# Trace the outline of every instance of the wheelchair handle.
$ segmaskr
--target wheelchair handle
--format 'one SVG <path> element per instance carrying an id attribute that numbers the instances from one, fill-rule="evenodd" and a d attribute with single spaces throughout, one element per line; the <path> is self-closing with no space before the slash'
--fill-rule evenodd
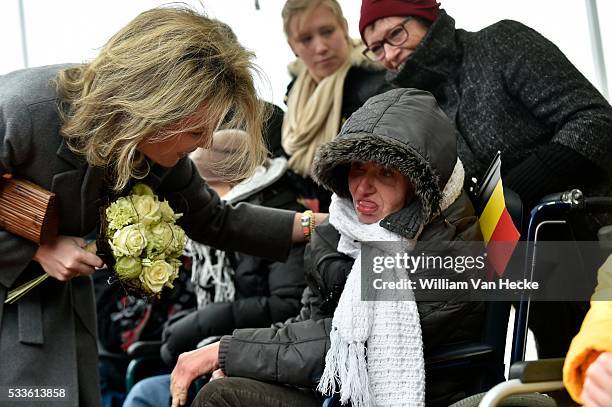
<path id="1" fill-rule="evenodd" d="M 569 212 L 578 212 L 603 213 L 612 212 L 612 197 L 585 197 L 582 191 L 578 189 L 573 189 L 564 192 L 547 195 L 541 201 L 541 203 L 549 204 L 551 206 L 556 206 L 555 204 L 563 207 Z"/>

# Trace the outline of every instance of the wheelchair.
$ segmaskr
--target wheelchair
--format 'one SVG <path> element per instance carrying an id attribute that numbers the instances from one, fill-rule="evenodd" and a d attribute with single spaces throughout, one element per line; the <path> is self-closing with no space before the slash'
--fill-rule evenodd
<path id="1" fill-rule="evenodd" d="M 498 406 L 542 406 L 575 405 L 564 390 L 562 378 L 563 358 L 524 361 L 527 338 L 527 328 L 531 298 L 524 293 L 519 303 L 515 320 L 511 359 L 512 363 L 507 381 L 497 384 L 485 394 L 477 395 L 453 405 L 453 407 L 465 407 L 478 405 L 482 407 Z M 580 190 L 575 189 L 546 197 L 530 212 L 526 238 L 529 243 L 526 247 L 524 277 L 533 282 L 535 276 L 536 250 L 542 228 L 552 224 L 567 224 L 567 215 L 582 213 L 595 214 L 612 212 L 612 197 L 585 197 Z M 609 251 L 612 236 L 609 227 L 605 226 L 607 233 L 599 233 L 600 245 Z M 553 393 L 555 397 L 549 397 L 540 393 Z"/>

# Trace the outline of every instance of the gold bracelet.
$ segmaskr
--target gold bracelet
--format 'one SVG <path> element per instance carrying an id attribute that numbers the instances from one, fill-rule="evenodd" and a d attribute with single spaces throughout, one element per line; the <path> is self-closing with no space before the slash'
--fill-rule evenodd
<path id="1" fill-rule="evenodd" d="M 309 240 L 313 233 L 315 225 L 314 215 L 312 210 L 307 210 L 302 213 L 301 219 L 301 224 L 304 237 L 307 240 Z"/>

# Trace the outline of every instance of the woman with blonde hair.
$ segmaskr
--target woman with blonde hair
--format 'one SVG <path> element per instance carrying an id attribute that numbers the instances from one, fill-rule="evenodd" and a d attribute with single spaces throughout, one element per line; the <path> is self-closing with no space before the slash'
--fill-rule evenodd
<path id="1" fill-rule="evenodd" d="M 360 40 L 349 39 L 347 22 L 337 0 L 287 0 L 282 11 L 284 29 L 288 43 L 298 59 L 288 66 L 293 79 L 289 85 L 286 98 L 287 108 L 282 127 L 282 146 L 289 159 L 289 164 L 305 204 L 315 211 L 327 211 L 331 194 L 311 181 L 311 165 L 317 147 L 333 139 L 346 119 L 370 97 L 390 88 L 385 82 L 382 66 L 369 60 L 362 55 L 363 46 Z"/>
<path id="2" fill-rule="evenodd" d="M 104 264 L 100 258 L 83 250 L 84 237 L 97 230 L 99 206 L 130 188 L 135 178 L 150 186 L 178 212 L 183 214 L 180 224 L 192 239 L 223 248 L 283 260 L 289 252 L 292 240 L 303 238 L 300 216 L 293 212 L 239 205 L 235 208 L 222 202 L 201 178 L 187 155 L 199 147 L 208 147 L 212 132 L 222 126 L 244 129 L 249 134 L 239 155 L 228 160 L 242 163 L 232 176 L 238 180 L 257 166 L 266 154 L 260 132 L 264 112 L 253 83 L 253 56 L 230 37 L 220 23 L 183 6 L 169 6 L 143 12 L 112 37 L 93 61 L 77 65 L 60 65 L 20 70 L 0 77 L 0 171 L 32 182 L 55 193 L 59 209 L 59 235 L 50 241 L 37 245 L 0 228 L 0 367 L 0 386 L 4 388 L 33 386 L 56 389 L 54 403 L 66 406 L 100 406 L 100 392 L 97 373 L 96 320 L 90 275 Z M 53 277 L 14 304 L 4 304 L 7 292 L 42 272 Z"/>

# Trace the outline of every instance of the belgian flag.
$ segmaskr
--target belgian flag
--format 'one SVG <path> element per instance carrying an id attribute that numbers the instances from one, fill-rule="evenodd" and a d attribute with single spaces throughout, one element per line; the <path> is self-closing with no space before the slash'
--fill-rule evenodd
<path id="1" fill-rule="evenodd" d="M 505 270 L 520 237 L 520 233 L 515 226 L 506 206 L 506 198 L 500 173 L 501 163 L 500 153 L 498 152 L 493 162 L 487 171 L 479 190 L 477 197 L 477 201 L 480 205 L 478 212 L 480 213 L 479 222 L 487 250 L 488 261 L 493 267 L 497 275 L 500 277 L 504 274 Z"/>

